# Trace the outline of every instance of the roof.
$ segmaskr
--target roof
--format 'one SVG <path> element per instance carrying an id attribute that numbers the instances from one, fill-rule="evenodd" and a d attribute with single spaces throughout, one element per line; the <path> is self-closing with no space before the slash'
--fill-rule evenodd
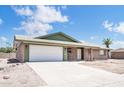
<path id="1" fill-rule="evenodd" d="M 109 48 L 104 47 L 106 46 L 100 45 L 102 46 L 91 43 L 87 42 L 81 42 L 84 44 L 88 46 L 92 46 L 99 47 L 101 49 L 111 49 Z"/>
<path id="2" fill-rule="evenodd" d="M 55 33 L 50 34 L 37 37 L 34 38 L 39 39 L 48 39 L 50 37 L 56 36 L 57 35 L 61 35 L 61 36 L 66 38 L 72 41 L 73 42 L 81 42 L 72 37 L 62 32 L 57 32 Z M 54 38 L 53 40 L 55 40 Z M 52 38 L 50 38 L 50 39 L 51 39 Z M 59 38 L 59 40 L 60 40 L 60 39 Z"/>
<path id="3" fill-rule="evenodd" d="M 24 43 L 28 43 L 39 44 L 43 44 L 56 45 L 69 46 L 83 47 L 92 48 L 98 48 L 103 49 L 107 49 L 109 48 L 104 48 L 97 45 L 92 44 L 84 42 L 78 42 L 80 43 L 75 42 L 61 41 L 51 40 L 43 39 L 39 39 L 31 37 L 24 36 L 20 35 L 15 35 L 14 40 L 17 41 L 22 41 Z"/>
<path id="4" fill-rule="evenodd" d="M 120 48 L 112 51 L 110 52 L 124 52 L 124 48 Z"/>

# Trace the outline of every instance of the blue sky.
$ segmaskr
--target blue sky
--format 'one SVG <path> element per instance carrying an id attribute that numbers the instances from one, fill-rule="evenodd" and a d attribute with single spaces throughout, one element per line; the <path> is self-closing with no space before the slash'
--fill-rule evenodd
<path id="1" fill-rule="evenodd" d="M 119 48 L 124 46 L 124 16 L 123 9 L 124 11 L 124 6 L 85 6 L 81 5 L 83 6 L 0 6 L 0 37 L 1 41 L 0 46 L 6 46 L 5 42 L 10 42 L 12 45 L 13 41 L 13 38 L 15 34 L 23 35 L 34 36 L 42 35 L 56 32 L 61 31 L 79 40 L 87 42 L 94 43 L 100 45 L 102 45 L 102 40 L 105 38 L 110 37 L 113 41 L 113 45 L 110 47 L 115 48 Z"/>

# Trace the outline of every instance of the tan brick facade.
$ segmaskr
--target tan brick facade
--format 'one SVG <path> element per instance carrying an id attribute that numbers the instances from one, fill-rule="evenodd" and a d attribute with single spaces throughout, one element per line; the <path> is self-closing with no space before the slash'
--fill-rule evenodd
<path id="1" fill-rule="evenodd" d="M 104 50 L 104 55 L 100 55 L 99 51 L 100 53 L 100 49 L 84 49 L 84 60 L 88 61 L 93 60 L 107 59 L 108 59 L 108 55 L 107 52 L 108 54 L 107 50 Z"/>
<path id="2" fill-rule="evenodd" d="M 15 48 L 17 48 L 16 58 L 21 62 L 28 62 L 30 57 L 30 52 L 31 54 L 30 47 L 28 47 L 32 44 L 33 45 L 39 45 L 43 46 L 41 45 L 52 46 L 60 46 L 64 48 L 61 52 L 63 52 L 63 57 L 64 55 L 63 59 L 64 61 L 69 60 L 69 61 L 82 60 L 88 60 L 88 61 L 92 60 L 103 59 L 107 59 L 108 57 L 108 52 L 106 51 L 111 50 L 107 48 L 103 48 L 99 46 L 93 45 L 89 43 L 83 43 L 83 42 L 81 43 L 80 41 L 76 40 L 70 36 L 67 35 L 61 32 L 57 32 L 59 33 L 50 34 L 50 35 L 41 36 L 33 38 L 24 36 L 16 35 L 14 38 L 14 44 Z M 99 51 L 101 50 L 100 49 L 102 49 L 106 52 L 103 53 L 105 54 L 101 55 L 99 54 L 104 52 Z M 31 57 L 36 57 L 36 59 L 38 59 L 37 57 L 38 53 L 36 53 L 36 55 Z M 79 50 L 77 52 L 77 49 L 81 49 Z M 61 57 L 62 59 L 62 55 L 60 55 Z M 67 51 L 69 50 L 70 52 Z M 47 49 L 46 50 L 47 52 Z M 47 57 L 46 58 L 47 60 Z M 54 62 L 54 59 L 53 60 Z"/>
<path id="3" fill-rule="evenodd" d="M 104 59 L 108 59 L 108 54 L 107 50 L 104 50 L 104 55 L 100 55 L 100 52 L 99 54 L 100 50 L 98 49 L 93 49 L 93 59 L 96 60 Z"/>
<path id="4" fill-rule="evenodd" d="M 111 58 L 116 59 L 124 59 L 124 52 L 112 52 L 111 54 Z"/>
<path id="5" fill-rule="evenodd" d="M 91 49 L 84 49 L 84 60 L 88 61 L 92 59 L 89 57 L 91 57 L 90 50 Z"/>
<path id="6" fill-rule="evenodd" d="M 90 49 L 84 48 L 84 52 L 82 52 L 83 54 L 83 59 L 82 60 L 90 61 L 94 60 L 98 60 L 105 59 L 103 60 L 108 59 L 108 51 L 106 50 L 104 50 L 104 55 L 100 55 L 100 49 L 94 49 L 88 48 Z M 69 61 L 72 61 L 75 60 L 73 61 L 77 60 L 77 49 L 79 48 L 71 48 L 71 53 L 69 53 L 68 58 Z"/>
<path id="7" fill-rule="evenodd" d="M 17 49 L 16 53 L 16 57 L 20 62 L 24 62 L 24 59 L 25 55 L 24 57 L 25 49 L 25 45 L 24 44 L 20 44 L 18 48 Z"/>
<path id="8" fill-rule="evenodd" d="M 100 52 L 99 54 L 100 49 L 96 49 L 88 48 L 89 49 L 85 48 L 84 48 L 82 53 L 84 54 L 82 54 L 83 56 L 82 60 L 88 61 L 97 60 L 104 59 L 108 59 L 108 55 L 107 52 L 108 54 L 107 50 L 104 50 L 104 55 L 100 55 Z M 16 57 L 20 62 L 24 62 L 25 58 L 25 44 L 19 44 L 21 45 L 17 48 Z M 74 61 L 78 60 L 77 57 L 77 49 L 79 48 L 74 47 L 70 47 L 71 51 L 69 54 L 67 51 L 67 60 L 70 61 Z"/>
<path id="9" fill-rule="evenodd" d="M 71 48 L 71 53 L 68 53 L 68 59 L 69 61 L 73 61 L 77 60 L 77 48 Z"/>

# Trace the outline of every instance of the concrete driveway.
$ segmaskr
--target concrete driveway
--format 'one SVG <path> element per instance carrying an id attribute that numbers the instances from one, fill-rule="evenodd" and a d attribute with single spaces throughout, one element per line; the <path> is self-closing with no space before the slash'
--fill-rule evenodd
<path id="1" fill-rule="evenodd" d="M 71 87 L 69 86 L 82 87 L 86 87 L 91 86 L 89 87 L 96 86 L 124 86 L 124 76 L 123 74 L 121 75 L 113 73 L 98 69 L 86 66 L 80 65 L 79 62 L 31 62 L 33 63 L 29 62 L 31 63 L 27 63 L 48 85 L 49 86 L 66 86 Z"/>

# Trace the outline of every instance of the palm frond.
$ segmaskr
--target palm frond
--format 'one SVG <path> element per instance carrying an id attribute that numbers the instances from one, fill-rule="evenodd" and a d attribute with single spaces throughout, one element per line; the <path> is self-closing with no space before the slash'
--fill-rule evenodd
<path id="1" fill-rule="evenodd" d="M 103 40 L 103 44 L 106 45 L 107 48 L 110 48 L 108 47 L 112 44 L 112 40 L 109 38 L 104 38 Z"/>

